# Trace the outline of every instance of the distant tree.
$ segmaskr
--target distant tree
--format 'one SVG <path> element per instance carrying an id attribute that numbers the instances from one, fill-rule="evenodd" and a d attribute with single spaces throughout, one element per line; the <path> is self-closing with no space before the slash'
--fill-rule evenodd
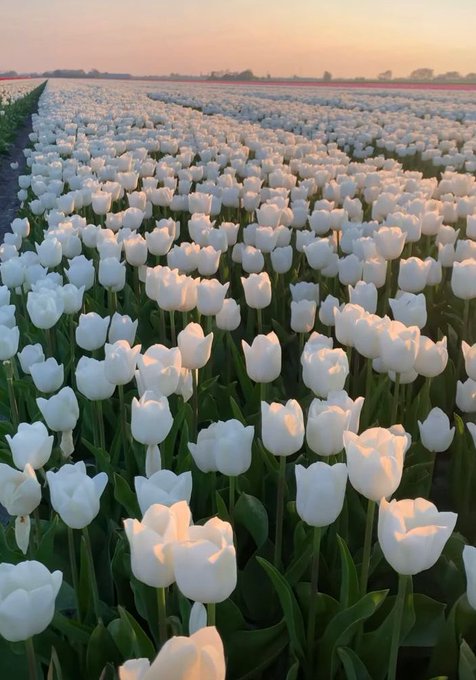
<path id="1" fill-rule="evenodd" d="M 421 80 L 425 81 L 430 80 L 434 77 L 434 69 L 423 67 L 425 68 L 419 68 L 412 71 L 410 75 L 410 80 Z"/>
<path id="2" fill-rule="evenodd" d="M 458 80 L 462 79 L 462 77 L 460 73 L 456 71 L 449 71 L 444 73 L 436 75 L 435 79 L 440 80 L 449 81 L 454 80 Z"/>
<path id="3" fill-rule="evenodd" d="M 383 81 L 387 81 L 392 80 L 392 75 L 393 77 L 392 70 L 387 70 L 378 74 L 378 80 Z"/>
<path id="4" fill-rule="evenodd" d="M 466 80 L 472 81 L 476 81 L 476 72 L 469 72 L 465 77 Z"/>
<path id="5" fill-rule="evenodd" d="M 324 82 L 330 82 L 332 79 L 332 75 L 328 70 L 324 71 L 323 78 L 322 78 Z"/>

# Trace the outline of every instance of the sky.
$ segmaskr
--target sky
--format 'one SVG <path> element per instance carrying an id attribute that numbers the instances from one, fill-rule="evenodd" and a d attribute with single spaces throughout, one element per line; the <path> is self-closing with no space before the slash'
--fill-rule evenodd
<path id="1" fill-rule="evenodd" d="M 431 67 L 438 73 L 449 71 L 476 72 L 476 41 L 473 36 L 476 23 L 476 0 L 174 0 L 9 0 L 0 0 L 0 71 L 12 69 L 21 72 L 68 68 L 130 73 L 137 75 L 180 73 L 194 75 L 222 69 L 239 71 L 250 68 L 256 75 L 289 76 L 319 76 L 328 69 L 334 77 L 374 77 L 381 71 L 391 69 L 394 76 L 405 76 L 418 67 Z"/>

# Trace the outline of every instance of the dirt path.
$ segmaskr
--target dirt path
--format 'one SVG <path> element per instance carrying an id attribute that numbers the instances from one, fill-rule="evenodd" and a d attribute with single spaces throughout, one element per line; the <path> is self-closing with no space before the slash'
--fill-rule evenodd
<path id="1" fill-rule="evenodd" d="M 0 156 L 0 242 L 3 242 L 4 233 L 10 230 L 10 224 L 16 216 L 20 205 L 17 195 L 19 190 L 18 181 L 18 176 L 22 174 L 27 174 L 28 170 L 26 164 L 26 160 L 23 154 L 23 150 L 31 143 L 28 136 L 32 130 L 31 115 L 25 124 L 18 132 L 15 140 L 11 147 L 8 155 L 4 156 Z M 10 163 L 18 163 L 19 167 L 15 170 L 10 167 Z"/>

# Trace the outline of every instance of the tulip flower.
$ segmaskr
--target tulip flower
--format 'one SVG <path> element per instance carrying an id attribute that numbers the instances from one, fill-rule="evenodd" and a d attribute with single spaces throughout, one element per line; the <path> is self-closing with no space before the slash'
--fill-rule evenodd
<path id="1" fill-rule="evenodd" d="M 455 262 L 452 270 L 451 285 L 452 290 L 455 296 L 466 301 L 476 297 L 476 259 L 466 259 L 461 262 Z"/>
<path id="2" fill-rule="evenodd" d="M 435 564 L 439 557 L 456 524 L 457 515 L 452 512 L 439 512 L 434 504 L 422 498 L 411 500 L 392 501 L 388 502 L 382 497 L 380 504 L 378 523 L 378 539 L 384 555 L 386 559 L 399 574 L 408 575 L 414 575 L 430 568 Z"/>
<path id="3" fill-rule="evenodd" d="M 342 349 L 331 349 L 320 344 L 312 336 L 305 346 L 301 358 L 303 382 L 317 397 L 327 398 L 329 392 L 334 391 L 343 390 L 349 370 L 348 358 Z"/>
<path id="4" fill-rule="evenodd" d="M 215 517 L 206 522 L 203 526 L 191 526 L 188 531 L 188 539 L 177 542 L 173 545 L 173 558 L 176 583 L 182 594 L 190 599 L 207 604 L 221 602 L 228 598 L 236 587 L 237 577 L 236 552 L 233 542 L 233 531 L 230 524 Z"/>
<path id="5" fill-rule="evenodd" d="M 467 589 L 466 593 L 469 604 L 474 609 L 476 609 L 476 547 L 465 545 L 462 553 L 467 585 Z"/>
<path id="6" fill-rule="evenodd" d="M 141 348 L 141 344 L 131 347 L 126 340 L 119 340 L 112 344 L 105 343 L 104 373 L 107 380 L 114 385 L 125 385 L 131 381 L 134 376 L 136 366 L 137 358 Z"/>
<path id="7" fill-rule="evenodd" d="M 119 680 L 154 680 L 158 678 L 167 678 L 167 680 L 186 680 L 190 678 L 213 680 L 225 680 L 226 671 L 223 645 L 215 627 L 205 627 L 197 631 L 189 637 L 175 636 L 166 642 L 152 663 L 147 658 L 127 660 L 119 669 Z"/>
<path id="8" fill-rule="evenodd" d="M 31 423 L 20 423 L 16 433 L 12 438 L 8 433 L 5 437 L 12 454 L 14 464 L 19 470 L 23 470 L 28 463 L 35 470 L 44 466 L 48 461 L 51 455 L 53 444 L 53 436 L 48 434 L 47 429 L 43 423 L 39 422 Z"/>
<path id="9" fill-rule="evenodd" d="M 174 545 L 188 540 L 191 520 L 191 514 L 188 505 L 185 501 L 180 501 L 169 507 L 157 504 L 151 505 L 144 514 L 142 521 L 130 519 L 124 520 L 124 527 L 131 549 L 131 568 L 134 575 L 138 580 L 152 587 L 159 588 L 169 587 L 176 579 L 175 566 Z"/>
<path id="10" fill-rule="evenodd" d="M 315 462 L 306 469 L 301 465 L 296 465 L 295 469 L 297 493 L 296 500 L 296 509 L 300 517 L 309 525 L 315 527 L 324 527 L 333 523 L 339 515 L 343 506 L 347 481 L 347 466 L 341 463 L 332 465 L 322 462 Z"/>
<path id="11" fill-rule="evenodd" d="M 390 497 L 398 487 L 402 476 L 404 457 L 409 445 L 409 435 L 401 434 L 395 434 L 392 430 L 376 427 L 367 430 L 360 435 L 347 431 L 343 434 L 344 447 L 346 451 L 349 481 L 356 490 L 370 500 L 379 501 L 383 497 Z"/>
<path id="12" fill-rule="evenodd" d="M 109 399 L 113 395 L 116 385 L 112 383 L 107 379 L 105 370 L 106 366 L 105 360 L 100 361 L 93 358 L 82 356 L 79 360 L 75 372 L 75 378 L 78 391 L 89 400 L 98 401 Z"/>
<path id="13" fill-rule="evenodd" d="M 239 327 L 241 320 L 240 306 L 232 297 L 224 300 L 221 308 L 216 315 L 215 320 L 216 325 L 220 330 L 233 331 Z"/>
<path id="14" fill-rule="evenodd" d="M 420 330 L 415 326 L 407 327 L 397 321 L 393 321 L 382 327 L 380 334 L 380 342 L 381 358 L 388 371 L 389 369 L 398 373 L 404 373 L 413 368 L 416 360 L 419 348 Z"/>
<path id="15" fill-rule="evenodd" d="M 445 369 L 448 361 L 447 340 L 446 336 L 439 341 L 434 342 L 426 336 L 420 335 L 417 354 L 414 365 L 414 370 L 419 374 L 428 378 L 432 378 L 442 373 Z"/>
<path id="16" fill-rule="evenodd" d="M 227 476 L 237 476 L 247 471 L 251 463 L 252 443 L 254 435 L 254 426 L 246 427 L 236 419 L 225 421 L 220 421 L 212 424 L 199 432 L 196 444 L 189 442 L 188 447 L 197 466 L 202 472 L 218 471 Z"/>
<path id="17" fill-rule="evenodd" d="M 261 383 L 268 383 L 273 381 L 278 378 L 281 372 L 282 353 L 280 344 L 277 336 L 273 331 L 266 335 L 261 334 L 255 337 L 250 347 L 245 340 L 242 340 L 242 346 L 245 358 L 246 370 L 249 377 L 256 382 Z"/>
<path id="18" fill-rule="evenodd" d="M 124 340 L 128 342 L 131 347 L 134 345 L 135 337 L 137 330 L 138 320 L 133 321 L 128 315 L 121 315 L 115 312 L 112 317 L 108 333 L 108 339 L 110 344 L 113 344 L 119 340 Z"/>
<path id="19" fill-rule="evenodd" d="M 429 452 L 442 452 L 447 450 L 451 444 L 453 440 L 455 432 L 455 427 L 450 429 L 450 422 L 448 417 L 440 408 L 433 408 L 423 422 L 418 421 L 418 425 L 422 444 Z"/>
<path id="20" fill-rule="evenodd" d="M 463 340 L 461 346 L 462 352 L 464 357 L 465 369 L 468 376 L 471 380 L 476 380 L 476 344 L 471 346 Z"/>
<path id="21" fill-rule="evenodd" d="M 10 642 L 25 641 L 35 635 L 44 631 L 52 621 L 54 615 L 55 601 L 62 583 L 63 576 L 60 571 L 50 572 L 44 565 L 37 561 L 25 561 L 15 565 L 6 563 L 0 564 L 0 580 L 3 584 L 0 594 L 0 635 Z"/>
<path id="22" fill-rule="evenodd" d="M 182 366 L 192 370 L 202 368 L 209 361 L 213 339 L 213 332 L 205 336 L 202 328 L 199 324 L 191 322 L 178 335 L 177 339 L 182 358 Z"/>
<path id="23" fill-rule="evenodd" d="M 244 290 L 246 302 L 249 307 L 255 309 L 260 310 L 268 306 L 271 302 L 271 296 L 272 292 L 271 287 L 271 282 L 269 276 L 266 272 L 259 274 L 251 274 L 246 278 L 242 277 L 241 280 Z"/>
<path id="24" fill-rule="evenodd" d="M 76 424 L 79 417 L 79 406 L 74 391 L 68 386 L 61 389 L 59 392 L 48 399 L 41 398 L 37 398 L 36 402 L 40 411 L 48 426 L 52 430 L 58 432 L 62 432 L 62 438 L 60 446 L 65 457 L 68 457 L 74 450 L 72 439 L 72 432 Z"/>
<path id="25" fill-rule="evenodd" d="M 182 364 L 182 357 L 179 348 L 168 348 L 159 344 L 155 344 L 148 348 L 143 355 L 138 355 L 137 360 L 138 370 L 136 373 L 136 378 L 138 382 L 140 395 L 147 390 L 152 390 L 167 397 L 174 393 L 177 389 L 179 383 Z"/>
<path id="26" fill-rule="evenodd" d="M 64 379 L 64 368 L 62 364 L 58 364 L 56 360 L 52 357 L 51 357 L 42 362 L 37 362 L 31 365 L 30 369 L 30 373 L 36 388 L 41 392 L 46 393 L 51 393 L 57 391 L 63 383 Z"/>
<path id="27" fill-rule="evenodd" d="M 79 461 L 73 465 L 65 464 L 56 472 L 49 470 L 46 474 L 50 492 L 51 505 L 67 526 L 73 529 L 82 529 L 90 524 L 100 511 L 100 498 L 107 484 L 108 478 L 105 472 L 98 473 L 93 479 L 87 475 L 86 467 L 83 461 Z"/>
<path id="28" fill-rule="evenodd" d="M 110 317 L 102 317 L 94 312 L 86 314 L 81 314 L 79 318 L 79 322 L 75 332 L 76 343 L 83 349 L 93 351 L 104 346 L 106 340 Z"/>
<path id="29" fill-rule="evenodd" d="M 190 503 L 192 488 L 192 474 L 189 470 L 178 475 L 169 470 L 164 469 L 156 472 L 149 478 L 139 476 L 135 477 L 134 482 L 137 497 L 142 514 L 144 515 L 151 505 L 158 504 L 169 507 L 176 503 L 183 501 Z"/>
<path id="30" fill-rule="evenodd" d="M 40 363 L 44 361 L 45 357 L 42 346 L 39 342 L 35 344 L 26 345 L 21 352 L 18 352 L 17 356 L 19 360 L 22 371 L 26 374 L 31 374 L 31 366 L 35 363 Z"/>

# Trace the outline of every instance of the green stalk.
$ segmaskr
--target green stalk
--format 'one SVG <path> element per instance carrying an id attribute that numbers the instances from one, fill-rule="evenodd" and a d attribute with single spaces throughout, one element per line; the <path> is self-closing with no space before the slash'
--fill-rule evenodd
<path id="1" fill-rule="evenodd" d="M 15 429 L 17 429 L 19 422 L 19 412 L 14 390 L 13 381 L 13 371 L 12 360 L 8 360 L 3 362 L 4 367 L 6 375 L 7 384 L 10 406 L 11 417 L 11 421 Z"/>
<path id="2" fill-rule="evenodd" d="M 170 312 L 169 310 L 170 327 L 171 345 L 175 347 L 177 343 L 176 337 L 175 320 L 175 313 L 172 309 Z"/>
<path id="3" fill-rule="evenodd" d="M 408 578 L 411 582 L 411 576 L 399 574 L 397 598 L 394 607 L 394 621 L 388 667 L 388 680 L 396 680 L 397 674 L 398 651 L 399 647 L 401 632 L 401 628 Z"/>
<path id="4" fill-rule="evenodd" d="M 397 421 L 398 409 L 398 402 L 400 383 L 400 373 L 397 372 L 395 375 L 395 380 L 393 396 L 392 402 L 390 422 L 390 425 L 394 425 Z"/>
<path id="5" fill-rule="evenodd" d="M 160 645 L 163 646 L 167 640 L 167 625 L 166 602 L 166 590 L 163 586 L 156 589 L 157 597 L 158 617 L 159 633 L 159 637 Z"/>
<path id="6" fill-rule="evenodd" d="M 229 509 L 228 507 L 230 517 L 232 517 L 234 513 L 235 501 L 235 499 L 236 477 L 232 476 L 229 476 Z"/>
<path id="7" fill-rule="evenodd" d="M 374 519 L 375 509 L 376 504 L 375 501 L 369 499 L 367 507 L 366 522 L 364 542 L 362 563 L 360 577 L 360 584 L 361 596 L 366 595 L 370 562 L 370 558 L 372 543 L 372 539 Z"/>
<path id="8" fill-rule="evenodd" d="M 192 369 L 192 380 L 193 392 L 192 396 L 193 416 L 193 426 L 192 430 L 193 440 L 195 442 L 198 434 L 198 421 L 199 417 L 198 412 L 198 369 Z"/>
<path id="9" fill-rule="evenodd" d="M 68 526 L 67 528 L 68 538 L 68 546 L 70 566 L 75 596 L 78 620 L 80 620 L 79 598 L 78 596 L 79 588 L 78 586 L 79 582 L 77 566 L 75 549 L 74 544 L 74 536 L 72 528 Z"/>
<path id="10" fill-rule="evenodd" d="M 126 426 L 126 409 L 124 397 L 124 389 L 123 385 L 118 385 L 118 390 L 120 406 L 120 421 L 122 445 L 124 453 L 124 461 L 126 470 L 129 478 L 132 480 L 134 469 L 134 463 Z"/>
<path id="11" fill-rule="evenodd" d="M 99 446 L 104 452 L 106 449 L 105 436 L 104 421 L 103 414 L 102 401 L 98 400 L 94 402 L 98 427 L 98 434 Z"/>
<path id="12" fill-rule="evenodd" d="M 216 604 L 214 603 L 208 603 L 207 608 L 208 616 L 207 625 L 210 626 L 215 626 L 216 624 Z"/>
<path id="13" fill-rule="evenodd" d="M 259 307 L 257 310 L 256 308 L 257 318 L 257 322 L 258 334 L 262 334 L 263 330 L 262 311 L 261 307 L 260 309 Z"/>
<path id="14" fill-rule="evenodd" d="M 33 638 L 29 637 L 25 642 L 26 651 L 28 663 L 29 680 L 38 680 L 37 666 L 35 652 L 34 647 Z"/>
<path id="15" fill-rule="evenodd" d="M 88 529 L 89 528 L 85 527 L 82 530 L 83 539 L 85 543 L 89 576 L 89 580 L 92 592 L 93 607 L 96 618 L 99 623 L 103 621 L 100 612 L 98 588 L 94 565 L 93 554 Z"/>
<path id="16" fill-rule="evenodd" d="M 319 561 L 320 551 L 320 547 L 322 532 L 320 527 L 313 527 L 313 547 L 312 556 L 311 579 L 310 602 L 308 623 L 307 632 L 307 648 L 310 677 L 313 678 L 313 651 L 315 636 L 316 616 L 318 589 Z"/>
<path id="17" fill-rule="evenodd" d="M 276 508 L 276 530 L 275 539 L 274 562 L 274 566 L 278 569 L 281 563 L 282 542 L 284 507 L 285 475 L 286 469 L 286 456 L 279 456 L 279 466 Z"/>

